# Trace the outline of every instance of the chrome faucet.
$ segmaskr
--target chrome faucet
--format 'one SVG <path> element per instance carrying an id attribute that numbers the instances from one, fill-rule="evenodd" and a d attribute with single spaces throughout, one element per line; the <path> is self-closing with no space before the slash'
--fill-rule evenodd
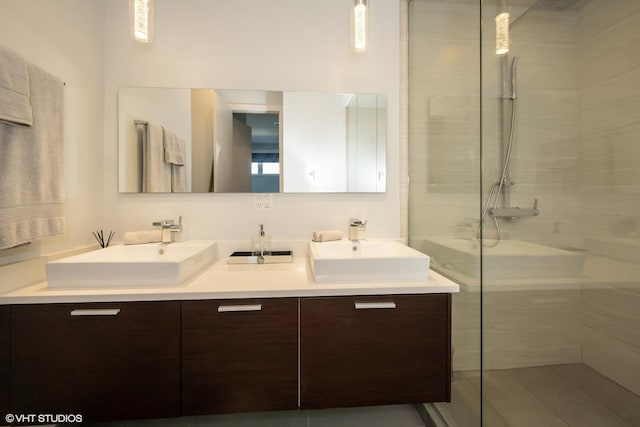
<path id="1" fill-rule="evenodd" d="M 182 218 L 180 215 L 179 220 L 177 225 L 173 219 L 167 219 L 160 221 L 153 222 L 152 225 L 156 227 L 161 227 L 162 233 L 162 243 L 169 243 L 173 242 L 173 233 L 182 231 Z"/>
<path id="2" fill-rule="evenodd" d="M 356 218 L 351 218 L 349 221 L 349 240 L 355 241 L 359 240 L 358 233 L 359 235 L 359 231 L 365 231 L 367 222 Z"/>

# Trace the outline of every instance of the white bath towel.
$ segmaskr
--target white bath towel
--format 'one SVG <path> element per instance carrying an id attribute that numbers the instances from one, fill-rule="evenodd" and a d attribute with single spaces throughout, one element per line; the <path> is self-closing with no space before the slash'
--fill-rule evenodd
<path id="1" fill-rule="evenodd" d="M 316 242 L 325 242 L 338 240 L 342 240 L 342 231 L 338 230 L 327 230 L 323 231 L 317 231 L 313 233 L 312 240 Z"/>
<path id="2" fill-rule="evenodd" d="M 184 141 L 168 128 L 163 127 L 164 143 L 164 159 L 166 163 L 182 166 L 185 165 L 185 145 Z"/>
<path id="3" fill-rule="evenodd" d="M 187 192 L 187 178 L 185 156 L 185 143 L 183 139 L 179 137 L 172 131 L 164 127 L 164 158 L 165 162 L 171 165 L 171 192 Z"/>
<path id="4" fill-rule="evenodd" d="M 141 231 L 125 232 L 123 239 L 123 244 L 126 245 L 140 244 L 156 242 L 160 242 L 162 237 L 162 230 L 149 230 L 147 231 Z"/>
<path id="5" fill-rule="evenodd" d="M 33 126 L 12 126 L 0 122 L 0 249 L 9 248 L 46 237 L 63 234 L 66 228 L 64 210 L 64 148 L 63 125 L 63 82 L 45 71 L 31 64 L 27 64 L 33 113 Z"/>
<path id="6" fill-rule="evenodd" d="M 0 121 L 11 124 L 33 126 L 33 115 L 30 97 L 30 89 L 29 76 L 27 64 L 23 57 L 10 50 L 0 46 Z"/>
<path id="7" fill-rule="evenodd" d="M 142 136 L 143 158 L 143 192 L 171 192 L 171 165 L 164 162 L 164 145 L 163 128 L 156 124 L 150 122 L 145 126 L 140 126 L 141 130 L 139 134 Z"/>

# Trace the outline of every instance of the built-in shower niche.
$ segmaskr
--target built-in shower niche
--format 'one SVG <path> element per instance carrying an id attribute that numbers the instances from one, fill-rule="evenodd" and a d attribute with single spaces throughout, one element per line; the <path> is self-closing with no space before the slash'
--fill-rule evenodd
<path id="1" fill-rule="evenodd" d="M 483 276 L 491 282 L 499 280 L 522 280 L 530 283 L 542 279 L 578 279 L 582 274 L 584 260 L 581 253 L 573 252 L 518 240 L 502 240 L 495 247 L 482 246 L 483 265 Z M 435 237 L 411 242 L 413 245 L 431 256 L 432 265 L 437 269 L 474 278 L 479 277 L 480 269 L 480 243 L 477 239 L 466 238 Z M 467 281 L 467 283 L 477 283 L 477 281 Z M 489 243 L 494 244 L 494 240 Z"/>

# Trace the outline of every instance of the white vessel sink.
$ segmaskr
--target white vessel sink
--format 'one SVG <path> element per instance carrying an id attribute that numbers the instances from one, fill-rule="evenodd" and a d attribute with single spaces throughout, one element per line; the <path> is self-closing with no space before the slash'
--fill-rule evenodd
<path id="1" fill-rule="evenodd" d="M 192 240 L 194 241 L 174 242 L 169 244 L 153 243 L 137 245 L 116 245 L 46 263 L 48 287 L 53 288 L 89 288 L 123 286 L 128 287 L 151 286 L 168 286 L 181 284 L 215 260 L 217 253 L 216 241 L 207 240 Z"/>
<path id="2" fill-rule="evenodd" d="M 389 240 L 361 240 L 355 243 L 349 240 L 325 242 L 310 242 L 309 255 L 311 267 L 315 281 L 322 282 L 370 282 L 393 281 L 427 281 L 430 260 L 429 256 L 398 242 Z"/>

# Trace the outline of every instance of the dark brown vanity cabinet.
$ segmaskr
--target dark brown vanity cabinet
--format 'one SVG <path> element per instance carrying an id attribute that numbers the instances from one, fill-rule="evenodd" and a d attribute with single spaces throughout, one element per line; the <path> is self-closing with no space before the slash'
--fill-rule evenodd
<path id="1" fill-rule="evenodd" d="M 63 304 L 43 304 L 0 306 L 0 412 L 21 414 L 80 414 L 85 421 L 138 419 L 241 412 L 450 401 L 451 354 L 450 350 L 451 294 L 426 294 L 422 295 L 358 296 L 327 297 Z"/>
<path id="2" fill-rule="evenodd" d="M 179 416 L 180 358 L 180 301 L 167 302 L 148 302 L 11 305 L 11 412 L 21 414 L 81 414 L 84 421 L 118 419 L 158 418 Z"/>
<path id="3" fill-rule="evenodd" d="M 10 360 L 10 306 L 0 306 L 0 417 L 2 417 L 10 412 L 10 369 L 11 365 Z"/>
<path id="4" fill-rule="evenodd" d="M 451 301 L 450 294 L 430 294 L 426 295 L 397 295 L 374 297 L 347 297 L 303 298 L 300 303 L 300 399 L 302 408 L 321 408 L 446 401 L 450 400 L 451 355 L 450 348 L 450 319 Z"/>
<path id="5" fill-rule="evenodd" d="M 293 409 L 297 408 L 298 386 L 298 298 L 280 298 L 276 299 L 258 299 L 183 301 L 182 306 L 182 415 L 188 415 Z"/>

